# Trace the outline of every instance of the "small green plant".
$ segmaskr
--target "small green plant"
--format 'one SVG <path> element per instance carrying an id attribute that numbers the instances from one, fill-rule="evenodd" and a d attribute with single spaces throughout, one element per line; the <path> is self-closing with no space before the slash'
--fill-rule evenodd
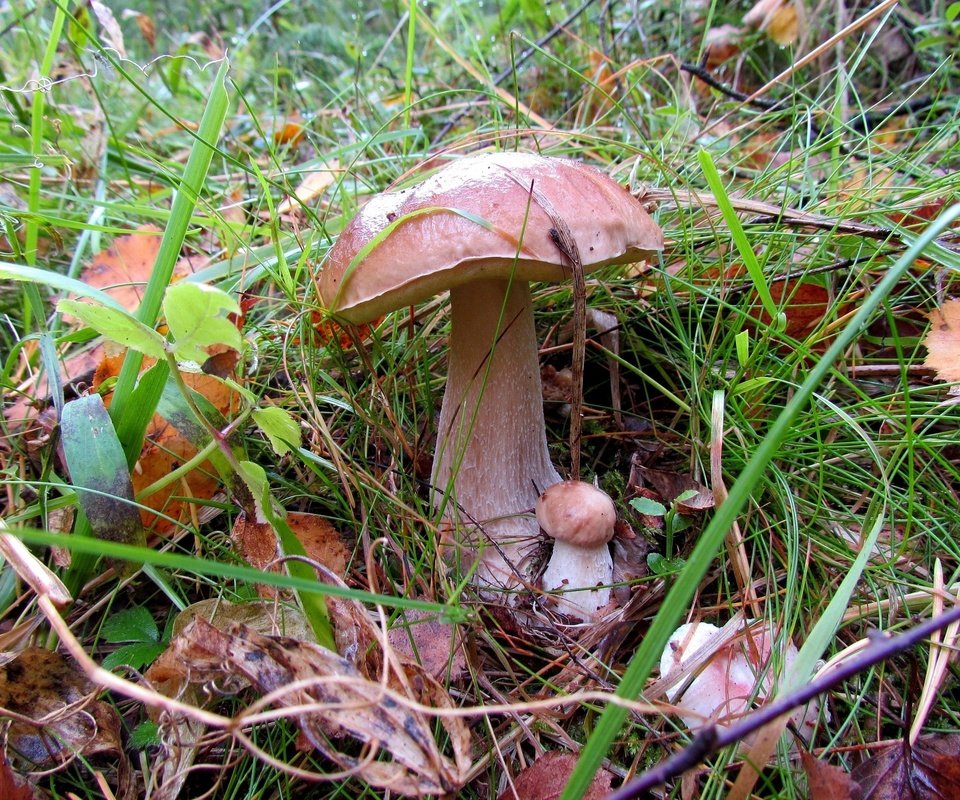
<path id="1" fill-rule="evenodd" d="M 99 630 L 102 638 L 106 643 L 122 645 L 109 653 L 101 663 L 107 670 L 123 665 L 139 670 L 154 661 L 166 647 L 168 637 L 162 635 L 149 609 L 143 606 L 135 606 L 120 611 L 109 616 Z"/>

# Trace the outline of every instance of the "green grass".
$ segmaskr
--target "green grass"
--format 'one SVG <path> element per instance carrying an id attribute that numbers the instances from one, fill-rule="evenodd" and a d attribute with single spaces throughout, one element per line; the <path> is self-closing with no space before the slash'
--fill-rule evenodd
<path id="1" fill-rule="evenodd" d="M 960 31 L 940 7 L 921 13 L 899 7 L 767 91 L 776 108 L 743 105 L 677 67 L 701 59 L 706 27 L 739 22 L 749 5 L 712 4 L 701 13 L 647 4 L 428 3 L 314 9 L 280 3 L 267 10 L 238 2 L 194 11 L 165 4 L 147 10 L 158 32 L 153 45 L 115 8 L 128 52 L 120 58 L 96 19 L 56 4 L 0 10 L 0 386 L 9 409 L 23 382 L 91 344 L 55 307 L 64 293 L 96 297 L 83 268 L 119 235 L 153 224 L 162 243 L 137 318 L 152 328 L 176 263 L 187 254 L 200 266 L 190 281 L 209 282 L 245 301 L 244 348 L 236 378 L 247 394 L 232 411 L 231 438 L 212 437 L 220 489 L 145 549 L 94 538 L 78 507 L 79 478 L 66 472 L 53 426 L 28 432 L 5 416 L 0 447 L 3 519 L 72 590 L 76 602 L 64 612 L 77 640 L 98 663 L 116 647 L 99 635 L 106 613 L 145 607 L 164 632 L 177 606 L 205 599 L 250 600 L 264 582 L 298 595 L 311 618 L 322 614 L 317 592 L 344 595 L 392 617 L 403 607 L 443 614 L 471 642 L 469 670 L 446 686 L 458 706 L 515 702 L 517 715 L 470 716 L 475 756 L 494 751 L 460 795 L 491 798 L 541 750 L 584 748 L 570 798 L 602 761 L 622 777 L 660 760 L 685 740 L 667 715 L 630 715 L 621 707 L 586 700 L 559 719 L 524 710 L 524 702 L 567 691 L 569 682 L 637 697 L 652 676 L 666 636 L 685 617 L 723 623 L 747 601 L 722 539 L 736 522 L 759 612 L 794 638 L 806 671 L 878 628 L 893 631 L 930 612 L 930 603 L 897 600 L 932 588 L 938 559 L 948 587 L 960 580 L 958 411 L 947 386 L 923 368 L 926 314 L 956 292 L 957 220 L 932 221 L 960 200 L 957 47 Z M 684 570 L 665 579 L 643 574 L 628 588 L 641 609 L 595 657 L 548 625 L 511 627 L 508 614 L 491 614 L 460 575 L 442 568 L 442 523 L 430 505 L 426 484 L 446 366 L 447 310 L 443 300 L 389 316 L 355 342 L 320 341 L 314 328 L 323 311 L 313 279 L 335 237 L 364 201 L 436 155 L 480 148 L 533 149 L 595 163 L 638 192 L 658 192 L 652 212 L 669 239 L 661 261 L 642 274 L 612 268 L 588 277 L 588 304 L 620 320 L 620 352 L 587 347 L 583 473 L 600 481 L 653 552 L 665 552 L 664 534 L 643 528 L 627 503 L 632 460 L 712 486 L 722 479 L 730 498 L 672 539 Z M 901 737 L 927 667 L 928 651 L 918 650 L 864 674 L 831 694 L 812 746 L 833 763 L 853 767 L 870 743 Z M 229 541 L 236 520 L 272 507 L 319 514 L 334 524 L 353 551 L 344 589 L 327 589 L 306 569 L 271 577 L 246 566 Z M 200 770 L 184 796 L 211 788 L 215 797 L 374 797 L 383 794 L 359 778 L 328 784 L 304 783 L 210 732 L 197 754 Z M 748 95 L 842 27 L 832 11 L 808 22 L 802 50 L 777 47 L 759 32 L 744 32 L 739 55 L 715 67 L 717 79 Z M 131 350 L 113 386 L 110 412 L 119 442 L 132 464 L 165 384 L 162 366 L 146 381 Z M 573 299 L 568 285 L 534 290 L 545 365 L 568 367 Z M 332 765 L 298 750 L 294 725 L 285 722 L 252 731 L 258 746 L 281 762 L 321 771 Z M 804 797 L 806 782 L 795 758 L 783 753 L 765 769 L 754 790 L 759 797 Z M 0 572 L 0 613 L 7 626 L 42 615 L 7 562 Z M 103 765 L 92 756 L 43 779 L 48 796 L 96 797 L 88 776 Z M 287 410 L 302 436 L 281 456 L 249 413 L 268 406 Z M 699 796 L 724 797 L 739 768 L 736 752 L 708 757 Z M 960 717 L 955 671 L 949 671 L 925 730 L 957 731 Z M 306 176 L 329 170 L 331 184 L 291 216 L 276 209 Z M 571 465 L 563 409 L 547 404 L 548 439 L 561 474 Z M 126 737 L 148 719 L 144 705 L 110 693 Z M 619 364 L 625 433 L 615 426 L 608 376 L 611 357 Z M 156 745 L 139 745 L 131 769 L 143 779 L 163 759 Z M 87 390 L 90 377 L 64 383 L 56 408 Z M 230 714 L 252 698 L 244 693 L 211 708 Z M 128 561 L 143 568 L 127 580 L 107 567 Z M 34 642 L 53 647 L 57 639 L 40 619 Z M 56 541 L 74 552 L 68 568 L 47 547 Z M 303 127 L 298 142 L 277 135 L 290 120 Z M 711 442 L 722 450 L 721 474 L 711 472 Z M 816 227 L 794 221 L 798 210 L 823 219 Z"/>

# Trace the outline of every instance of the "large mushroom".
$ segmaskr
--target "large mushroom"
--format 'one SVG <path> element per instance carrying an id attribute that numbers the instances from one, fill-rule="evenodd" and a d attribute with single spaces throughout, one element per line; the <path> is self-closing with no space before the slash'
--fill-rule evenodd
<path id="1" fill-rule="evenodd" d="M 549 457 L 544 424 L 538 352 L 529 281 L 561 281 L 571 277 L 571 263 L 558 244 L 558 226 L 567 228 L 579 251 L 584 273 L 606 265 L 648 260 L 663 247 L 661 231 L 631 194 L 599 170 L 572 160 L 521 153 L 492 153 L 455 159 L 411 188 L 381 194 L 367 203 L 341 233 L 319 276 L 319 293 L 331 314 L 356 325 L 450 289 L 451 317 L 447 384 L 442 404 L 432 478 L 433 503 L 443 509 L 469 553 L 482 552 L 476 575 L 483 585 L 510 588 L 529 580 L 539 528 L 532 512 L 540 492 L 561 480 Z"/>

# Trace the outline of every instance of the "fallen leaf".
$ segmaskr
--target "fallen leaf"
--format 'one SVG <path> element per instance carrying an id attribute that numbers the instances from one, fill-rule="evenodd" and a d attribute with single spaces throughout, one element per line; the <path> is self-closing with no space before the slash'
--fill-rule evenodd
<path id="1" fill-rule="evenodd" d="M 469 763 L 469 733 L 460 718 L 439 718 L 455 754 L 452 762 L 440 750 L 434 736 L 433 721 L 403 702 L 403 697 L 364 676 L 351 661 L 315 644 L 286 637 L 263 636 L 240 624 L 231 624 L 223 631 L 199 619 L 189 625 L 170 645 L 189 671 L 192 682 L 215 682 L 222 687 L 224 680 L 243 678 L 261 694 L 272 693 L 273 706 L 298 708 L 293 718 L 307 743 L 339 767 L 374 786 L 412 797 L 455 792 L 463 785 Z M 410 700 L 436 707 L 453 706 L 443 689 L 424 672 L 408 675 L 408 684 L 417 688 Z M 341 738 L 366 744 L 358 756 L 353 745 L 345 752 L 335 746 Z M 369 758 L 379 751 L 380 758 Z"/>
<path id="2" fill-rule="evenodd" d="M 4 800 L 35 800 L 36 796 L 34 789 L 27 781 L 17 776 L 13 771 L 5 755 L 0 760 L 0 797 Z"/>
<path id="3" fill-rule="evenodd" d="M 178 614 L 173 623 L 173 637 L 178 637 L 194 620 L 201 619 L 219 628 L 224 628 L 233 623 L 242 623 L 252 630 L 266 635 L 277 634 L 310 640 L 314 634 L 301 609 L 286 604 L 260 600 L 233 604 L 217 597 L 193 603 Z M 159 797 L 171 800 L 178 797 L 196 759 L 205 731 L 203 724 L 184 716 L 168 717 L 153 709 L 149 716 L 164 727 L 164 756 L 157 780 Z M 146 681 L 159 692 L 195 705 L 201 705 L 205 693 L 203 687 L 189 681 L 190 665 L 181 659 L 174 648 L 169 647 L 153 663 L 145 674 Z"/>
<path id="4" fill-rule="evenodd" d="M 304 547 L 307 557 L 325 566 L 338 576 L 345 574 L 351 553 L 340 534 L 328 520 L 317 515 L 299 512 L 288 512 L 286 520 L 291 529 Z M 281 570 L 281 566 L 274 563 L 280 555 L 279 545 L 275 531 L 269 523 L 255 522 L 242 513 L 236 519 L 231 534 L 237 552 L 252 566 L 277 572 Z M 267 587 L 262 587 L 261 592 L 273 597 L 274 592 Z"/>
<path id="5" fill-rule="evenodd" d="M 294 192 L 294 198 L 286 198 L 278 205 L 276 210 L 278 214 L 286 214 L 300 209 L 302 205 L 306 205 L 321 195 L 336 182 L 340 168 L 338 161 L 334 161 L 329 165 L 325 165 L 324 168 L 308 172 Z"/>
<path id="6" fill-rule="evenodd" d="M 122 746 L 119 716 L 110 704 L 94 699 L 98 690 L 74 664 L 58 652 L 29 646 L 0 668 L 0 707 L 17 715 L 10 723 L 6 733 L 8 748 L 31 770 L 56 766 L 79 756 L 86 758 L 102 756 L 115 766 L 119 797 L 129 796 L 132 773 Z"/>
<path id="7" fill-rule="evenodd" d="M 775 281 L 768 287 L 775 306 L 782 308 L 787 320 L 784 335 L 802 341 L 822 322 L 824 318 L 834 307 L 833 299 L 829 291 L 822 285 L 808 281 L 799 280 Z M 771 320 L 765 310 L 759 310 L 757 315 L 763 324 L 769 324 Z"/>
<path id="8" fill-rule="evenodd" d="M 142 36 L 147 43 L 151 50 L 155 49 L 156 43 L 156 27 L 151 17 L 145 14 L 128 8 L 123 11 L 121 15 L 123 19 L 133 18 Z"/>
<path id="9" fill-rule="evenodd" d="M 508 787 L 499 795 L 498 800 L 555 800 L 560 797 L 577 763 L 577 755 L 560 751 L 549 751 L 519 773 Z M 601 768 L 595 775 L 585 793 L 580 796 L 584 800 L 601 800 L 610 794 L 613 774 Z"/>
<path id="10" fill-rule="evenodd" d="M 912 748 L 906 739 L 885 749 L 878 751 L 851 771 L 850 777 L 859 787 L 859 791 L 851 793 L 851 800 L 960 800 L 960 734 L 931 734 L 919 738 Z"/>
<path id="11" fill-rule="evenodd" d="M 648 487 L 656 493 L 664 505 L 670 505 L 678 496 L 691 492 L 695 494 L 677 502 L 677 509 L 684 513 L 692 513 L 712 508 L 715 502 L 712 491 L 689 476 L 674 472 L 650 468 L 642 465 L 636 455 L 632 460 L 628 484 L 628 495 L 638 497 L 643 487 Z M 647 497 L 650 493 L 644 493 Z"/>
<path id="12" fill-rule="evenodd" d="M 785 46 L 794 43 L 799 37 L 801 29 L 800 15 L 796 0 L 760 0 L 743 16 L 743 23 L 749 27 L 753 27 L 765 33 L 778 45 Z"/>
<path id="13" fill-rule="evenodd" d="M 210 462 L 204 462 L 177 481 L 149 495 L 141 496 L 141 492 L 189 460 L 197 453 L 200 430 L 189 411 L 182 409 L 182 414 L 173 410 L 163 411 L 171 420 L 156 412 L 148 425 L 144 443 L 131 475 L 134 491 L 145 508 L 141 508 L 140 515 L 145 527 L 164 534 L 176 528 L 176 523 L 164 518 L 159 514 L 183 522 L 195 512 L 202 517 L 214 511 L 203 508 L 198 512 L 198 501 L 209 500 L 222 490 L 221 479 Z M 204 373 L 181 372 L 184 382 L 194 391 L 201 395 L 226 419 L 235 411 L 240 397 L 219 378 Z M 96 392 L 106 382 L 118 375 L 123 363 L 124 354 L 105 357 L 94 374 L 92 386 Z M 108 392 L 104 399 L 108 406 L 112 395 Z M 145 360 L 144 370 L 153 364 Z"/>
<path id="14" fill-rule="evenodd" d="M 729 24 L 725 24 L 721 26 L 709 29 L 704 36 L 703 46 L 704 58 L 704 66 L 709 70 L 714 70 L 727 61 L 737 56 L 740 52 L 740 44 L 743 34 L 741 29 Z"/>
<path id="15" fill-rule="evenodd" d="M 433 678 L 455 680 L 466 675 L 467 664 L 462 642 L 455 625 L 441 621 L 427 612 L 404 610 L 394 623 L 388 633 L 388 641 L 406 662 L 422 666 Z"/>
<path id="16" fill-rule="evenodd" d="M 807 777 L 809 800 L 852 800 L 855 791 L 859 791 L 859 786 L 843 769 L 816 758 L 804 750 L 800 751 L 802 767 Z"/>
<path id="17" fill-rule="evenodd" d="M 939 309 L 934 309 L 929 315 L 931 326 L 923 342 L 928 354 L 924 362 L 925 366 L 935 371 L 939 379 L 948 382 L 960 381 L 960 299 L 952 299 L 944 302 Z"/>

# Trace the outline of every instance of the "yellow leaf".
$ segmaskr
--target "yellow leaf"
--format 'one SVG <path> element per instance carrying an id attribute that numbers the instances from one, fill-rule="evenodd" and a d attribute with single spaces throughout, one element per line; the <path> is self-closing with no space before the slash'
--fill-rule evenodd
<path id="1" fill-rule="evenodd" d="M 939 379 L 950 382 L 960 381 L 960 300 L 947 300 L 941 307 L 930 312 L 931 327 L 923 343 L 928 352 L 925 361 L 925 366 L 935 371 Z"/>

